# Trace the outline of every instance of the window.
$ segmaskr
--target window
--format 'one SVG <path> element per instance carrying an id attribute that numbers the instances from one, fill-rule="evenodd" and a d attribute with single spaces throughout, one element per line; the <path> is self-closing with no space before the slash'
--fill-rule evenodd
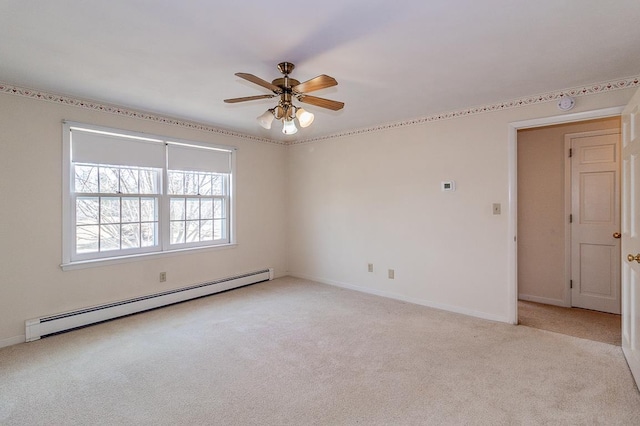
<path id="1" fill-rule="evenodd" d="M 217 146 L 73 123 L 64 122 L 65 148 L 65 189 L 64 234 L 65 238 L 63 266 L 76 263 L 203 247 L 230 245 L 233 241 L 232 219 L 233 211 L 232 190 L 235 148 Z"/>

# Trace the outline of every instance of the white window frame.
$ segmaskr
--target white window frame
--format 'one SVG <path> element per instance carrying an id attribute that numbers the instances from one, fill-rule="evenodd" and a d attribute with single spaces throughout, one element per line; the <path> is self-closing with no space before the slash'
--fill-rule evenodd
<path id="1" fill-rule="evenodd" d="M 197 250 L 218 250 L 236 246 L 235 194 L 236 158 L 236 147 L 206 143 L 105 127 L 64 120 L 63 127 L 62 219 L 63 243 L 62 251 L 63 257 L 61 267 L 64 270 L 80 269 L 88 267 L 135 261 L 156 257 L 172 256 Z M 161 185 L 159 194 L 144 194 L 144 196 L 158 197 L 158 245 L 150 249 L 146 248 L 119 250 L 111 252 L 104 252 L 87 256 L 75 253 L 76 210 L 75 205 L 76 197 L 85 195 L 74 193 L 74 169 L 71 154 L 71 128 L 77 128 L 114 135 L 120 135 L 131 138 L 157 141 L 173 145 L 226 151 L 230 153 L 231 164 L 227 182 L 227 192 L 224 197 L 227 217 L 226 223 L 228 236 L 224 241 L 170 244 L 169 215 L 169 201 L 171 197 L 189 198 L 189 195 L 168 195 L 168 160 L 166 154 L 164 167 L 161 171 Z M 130 194 L 121 194 L 125 197 Z"/>

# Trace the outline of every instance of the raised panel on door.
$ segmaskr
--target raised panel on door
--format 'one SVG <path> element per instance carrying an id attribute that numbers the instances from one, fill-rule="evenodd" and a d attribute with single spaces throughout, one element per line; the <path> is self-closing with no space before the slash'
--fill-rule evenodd
<path id="1" fill-rule="evenodd" d="M 640 290 L 638 287 L 640 284 L 638 277 L 638 273 L 634 270 L 631 276 L 630 287 L 630 298 L 631 300 L 630 305 L 634 307 L 633 311 L 637 315 L 629 323 L 629 334 L 631 342 L 631 350 L 636 352 L 640 350 L 640 320 L 637 318 L 640 313 L 637 309 L 640 305 Z"/>
<path id="2" fill-rule="evenodd" d="M 590 296 L 594 296 L 611 300 L 616 300 L 618 293 L 617 289 L 618 283 L 618 278 L 615 271 L 617 256 L 615 252 L 618 248 L 609 245 L 581 244 L 580 248 L 581 266 L 580 274 L 581 278 L 581 284 L 579 288 L 580 295 Z"/>
<path id="3" fill-rule="evenodd" d="M 634 275 L 635 273 L 628 263 L 623 263 L 622 270 L 622 321 L 622 341 L 631 342 L 631 319 L 629 315 L 624 315 L 624 313 L 629 312 L 631 308 L 631 282 L 635 280 Z"/>
<path id="4" fill-rule="evenodd" d="M 615 172 L 608 171 L 606 172 L 589 172 L 580 174 L 580 222 L 583 224 L 595 224 L 610 225 L 616 223 L 617 219 L 613 216 L 618 212 L 615 204 L 616 176 Z"/>

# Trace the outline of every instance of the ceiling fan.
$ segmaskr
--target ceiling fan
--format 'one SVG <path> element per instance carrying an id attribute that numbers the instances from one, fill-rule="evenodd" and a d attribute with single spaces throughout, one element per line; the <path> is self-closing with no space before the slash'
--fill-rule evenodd
<path id="1" fill-rule="evenodd" d="M 283 133 L 289 135 L 298 132 L 293 120 L 297 118 L 301 127 L 307 127 L 314 121 L 314 115 L 300 107 L 296 107 L 292 102 L 294 98 L 301 102 L 336 111 L 345 107 L 343 102 L 307 95 L 310 92 L 334 86 L 338 84 L 334 78 L 323 74 L 301 83 L 298 80 L 288 77 L 295 67 L 294 63 L 286 62 L 278 63 L 277 69 L 285 76 L 275 79 L 270 83 L 252 74 L 244 73 L 236 73 L 235 75 L 248 81 L 271 90 L 273 94 L 260 95 L 237 98 L 225 99 L 224 103 L 235 103 L 270 98 L 279 96 L 280 98 L 277 106 L 268 110 L 257 118 L 260 125 L 269 130 L 274 119 L 281 120 L 283 124 Z"/>

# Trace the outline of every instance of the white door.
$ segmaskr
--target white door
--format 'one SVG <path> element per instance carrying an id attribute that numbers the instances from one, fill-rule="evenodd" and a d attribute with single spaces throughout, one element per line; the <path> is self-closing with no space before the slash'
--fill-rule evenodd
<path id="1" fill-rule="evenodd" d="M 622 345 L 625 356 L 638 386 L 640 386 L 640 110 L 640 89 L 634 96 L 623 112 L 622 120 L 623 148 L 622 154 L 623 162 L 623 180 L 622 251 L 623 255 L 622 278 Z"/>
<path id="2" fill-rule="evenodd" d="M 571 147 L 572 216 L 571 231 L 571 306 L 618 314 L 621 308 L 620 293 L 620 139 L 619 129 L 589 132 L 566 135 Z"/>

